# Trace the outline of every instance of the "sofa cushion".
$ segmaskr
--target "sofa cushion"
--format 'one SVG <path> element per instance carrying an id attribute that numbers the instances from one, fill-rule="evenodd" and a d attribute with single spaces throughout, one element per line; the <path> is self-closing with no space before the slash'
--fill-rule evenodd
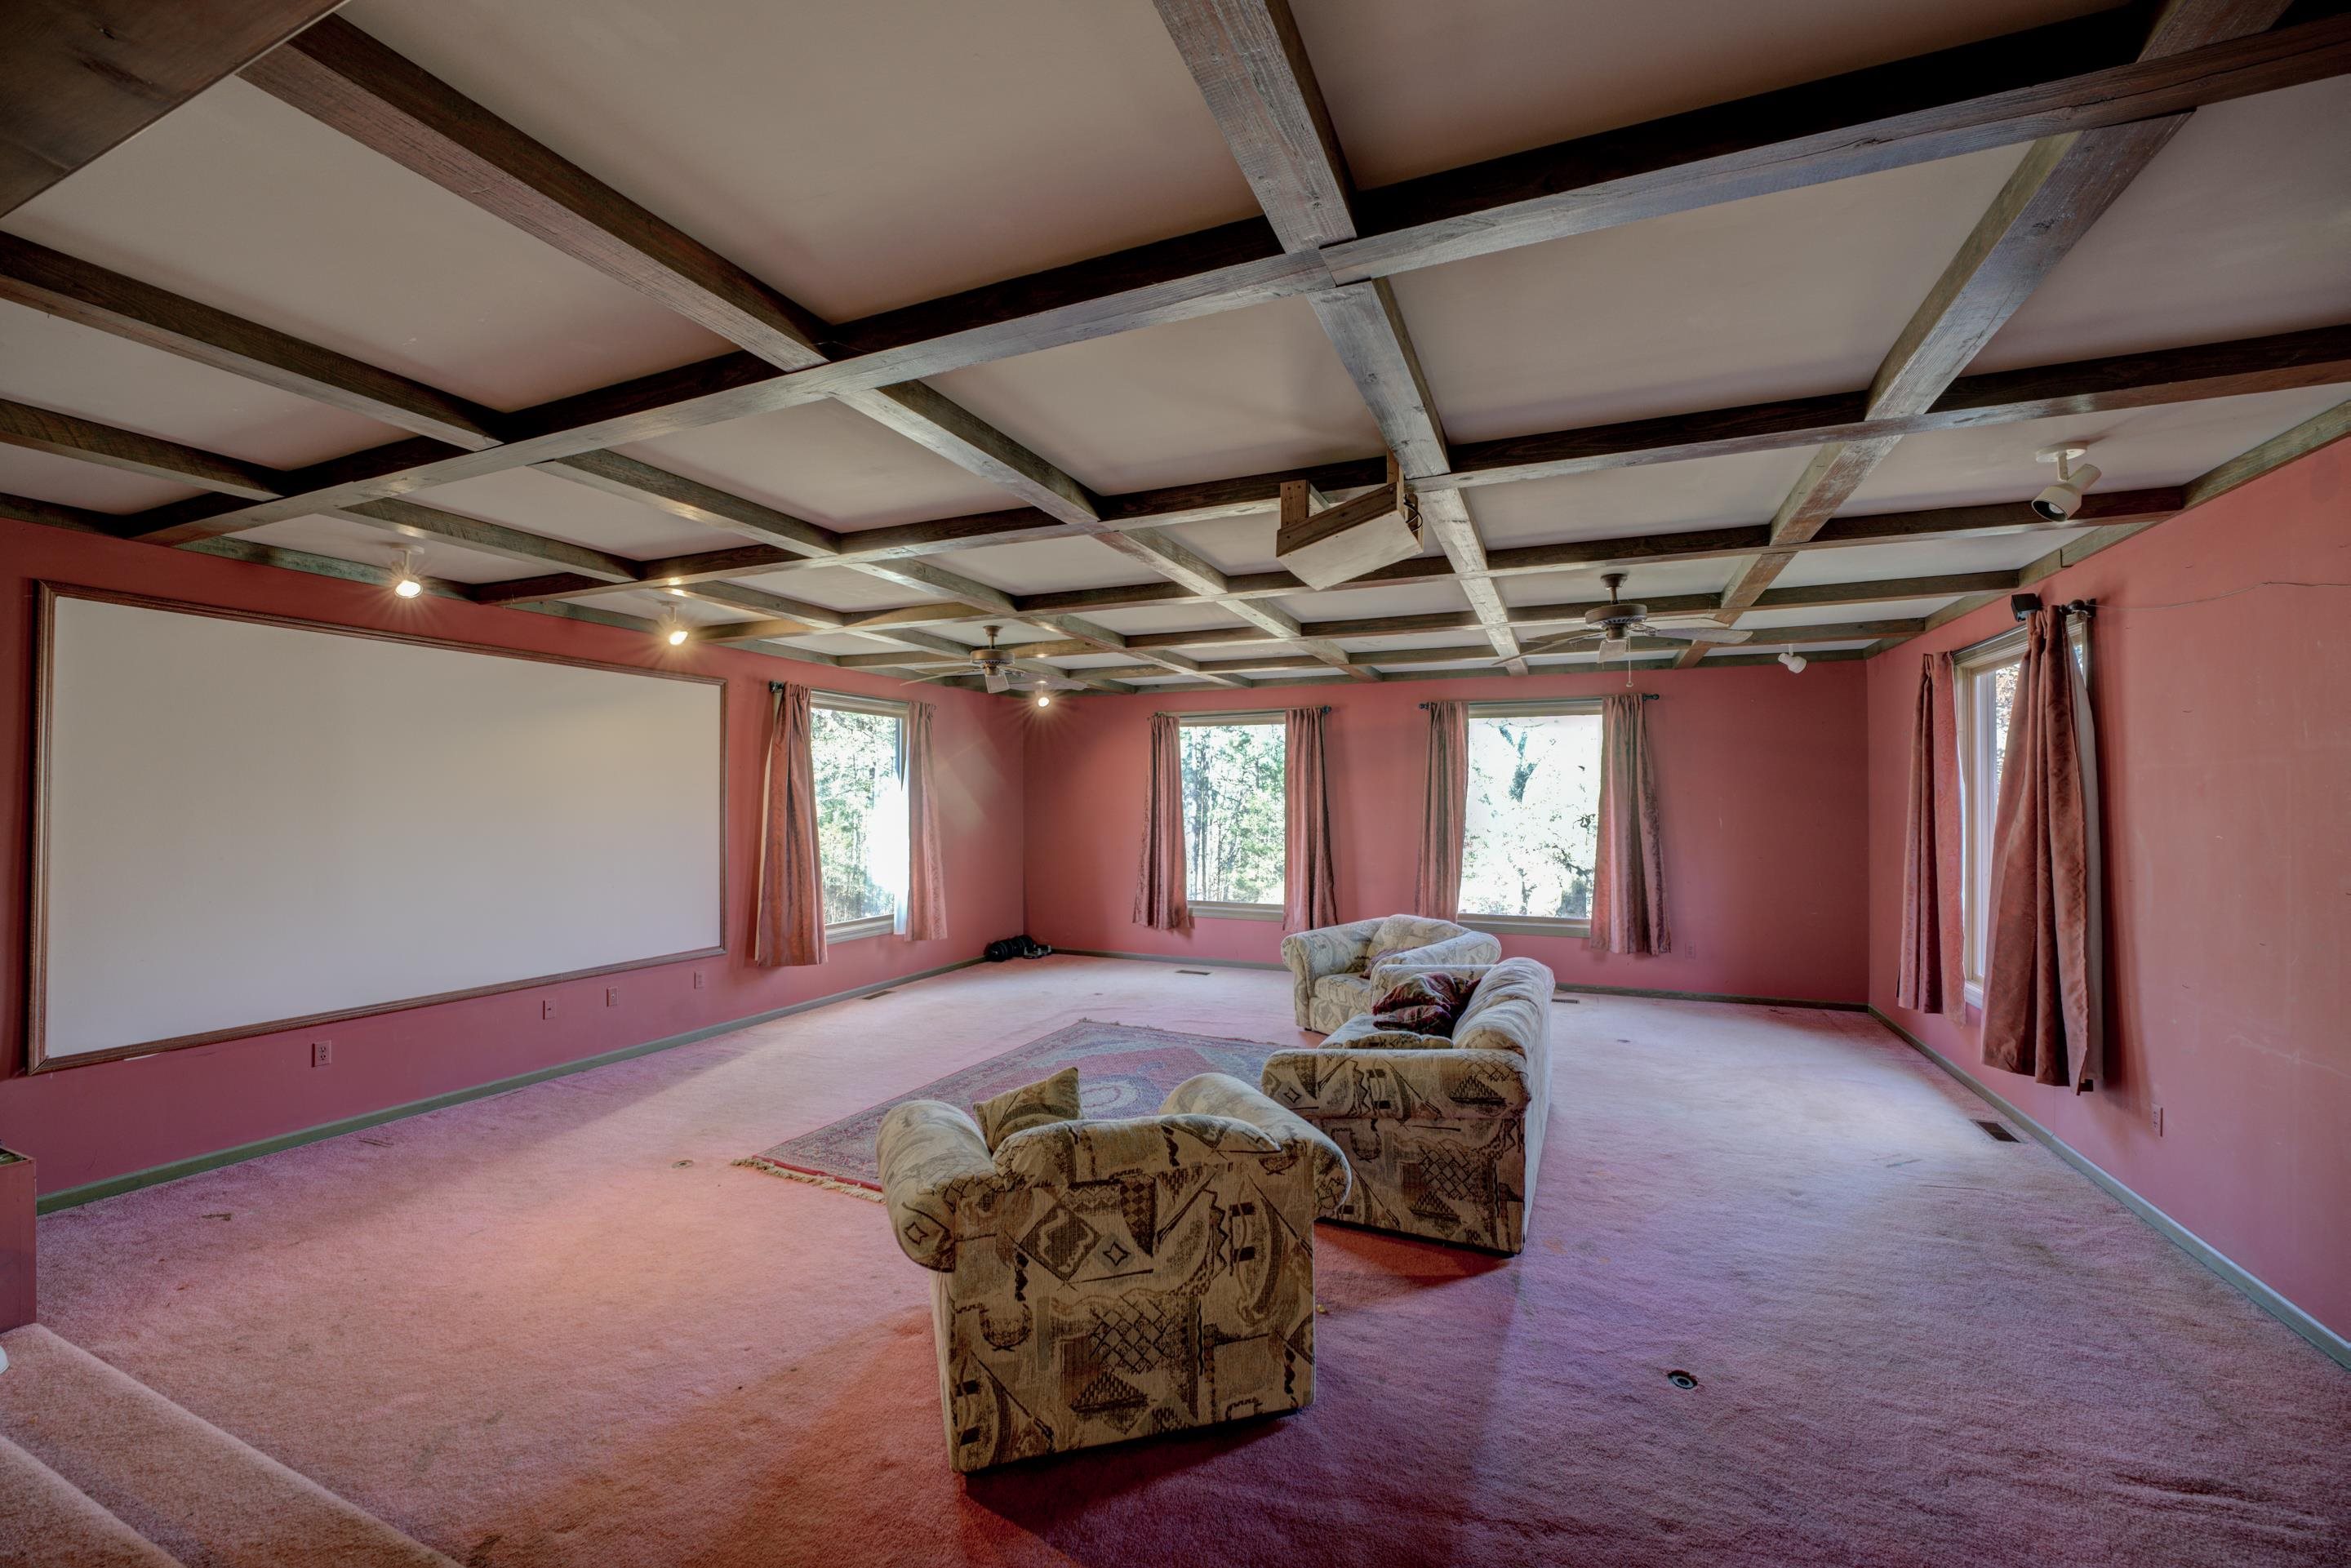
<path id="1" fill-rule="evenodd" d="M 993 1153 L 1010 1134 L 1051 1123 L 1078 1120 L 1081 1115 L 1079 1071 L 1073 1067 L 1064 1069 L 1041 1081 L 1009 1091 L 976 1104 L 973 1111 L 989 1152 Z"/>
<path id="2" fill-rule="evenodd" d="M 1407 972 L 1384 988 L 1370 1009 L 1374 1021 L 1383 1029 L 1408 1030 L 1421 1034 L 1449 1035 L 1471 992 L 1472 986 L 1441 970 Z"/>
<path id="3" fill-rule="evenodd" d="M 1384 919 L 1368 946 L 1373 954 L 1390 954 L 1412 951 L 1466 934 L 1467 928 L 1450 921 L 1414 915 L 1395 915 Z"/>
<path id="4" fill-rule="evenodd" d="M 1344 1010 L 1343 1017 L 1369 1011 L 1375 996 L 1370 977 L 1360 974 L 1337 974 L 1322 977 L 1315 984 L 1314 994 L 1318 1000 Z"/>

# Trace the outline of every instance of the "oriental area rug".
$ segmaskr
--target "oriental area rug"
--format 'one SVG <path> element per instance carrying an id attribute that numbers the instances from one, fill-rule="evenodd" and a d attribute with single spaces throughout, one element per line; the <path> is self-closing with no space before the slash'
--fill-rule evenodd
<path id="1" fill-rule="evenodd" d="M 975 1103 L 1072 1066 L 1079 1069 L 1082 1112 L 1089 1119 L 1154 1115 L 1168 1092 L 1196 1073 L 1223 1071 L 1255 1086 L 1267 1057 L 1282 1047 L 1272 1043 L 1185 1034 L 1127 1024 L 1084 1019 L 735 1163 L 879 1199 L 880 1188 L 875 1134 L 889 1109 L 918 1098 L 943 1101 L 968 1113 Z"/>

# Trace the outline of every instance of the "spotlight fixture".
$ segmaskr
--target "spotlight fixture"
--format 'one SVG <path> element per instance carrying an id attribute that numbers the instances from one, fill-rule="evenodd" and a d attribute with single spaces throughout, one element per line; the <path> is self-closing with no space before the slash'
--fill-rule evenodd
<path id="1" fill-rule="evenodd" d="M 674 612 L 664 617 L 661 625 L 662 639 L 670 646 L 681 646 L 688 641 L 688 631 Z"/>
<path id="2" fill-rule="evenodd" d="M 415 568 L 413 551 L 402 551 L 397 565 L 392 589 L 396 596 L 404 599 L 413 599 L 422 595 L 424 585 Z"/>
<path id="3" fill-rule="evenodd" d="M 2088 464 L 2074 466 L 2074 461 L 2086 455 L 2088 446 L 2076 444 L 2043 448 L 2036 454 L 2039 461 L 2054 463 L 2058 468 L 2058 482 L 2042 490 L 2031 504 L 2034 512 L 2047 523 L 2064 523 L 2079 510 L 2085 493 L 2101 478 L 2101 470 Z"/>
<path id="4" fill-rule="evenodd" d="M 1807 666 L 1808 661 L 1802 655 L 1796 653 L 1791 644 L 1776 660 L 1792 674 L 1799 674 Z"/>
<path id="5" fill-rule="evenodd" d="M 1044 708 L 1051 706 L 1052 698 L 1050 693 L 1040 689 L 1036 695 L 1034 701 L 1036 707 Z"/>

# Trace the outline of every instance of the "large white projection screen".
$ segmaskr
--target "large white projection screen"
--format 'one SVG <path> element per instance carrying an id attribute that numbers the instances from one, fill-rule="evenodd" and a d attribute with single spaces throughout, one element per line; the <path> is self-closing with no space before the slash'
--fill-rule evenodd
<path id="1" fill-rule="evenodd" d="M 718 682 L 469 650 L 421 641 L 45 586 L 37 737 L 33 964 L 28 1030 L 34 1070 L 57 1068 L 720 949 L 723 939 L 723 688 Z"/>

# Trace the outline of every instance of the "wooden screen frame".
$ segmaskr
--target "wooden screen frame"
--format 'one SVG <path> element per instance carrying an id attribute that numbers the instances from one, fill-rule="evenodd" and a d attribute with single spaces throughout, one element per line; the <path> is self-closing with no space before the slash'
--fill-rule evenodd
<path id="1" fill-rule="evenodd" d="M 26 1051 L 28 1073 L 56 1071 L 192 1047 L 256 1038 L 354 1019 L 511 992 L 726 954 L 728 747 L 726 677 L 477 644 L 450 638 L 211 605 L 47 580 L 37 580 L 32 704 L 31 799 L 26 987 Z M 45 1051 L 49 827 L 57 604 L 67 598 L 618 674 L 719 687 L 718 942 L 716 946 L 498 983 L 279 1019 L 56 1057 Z"/>

